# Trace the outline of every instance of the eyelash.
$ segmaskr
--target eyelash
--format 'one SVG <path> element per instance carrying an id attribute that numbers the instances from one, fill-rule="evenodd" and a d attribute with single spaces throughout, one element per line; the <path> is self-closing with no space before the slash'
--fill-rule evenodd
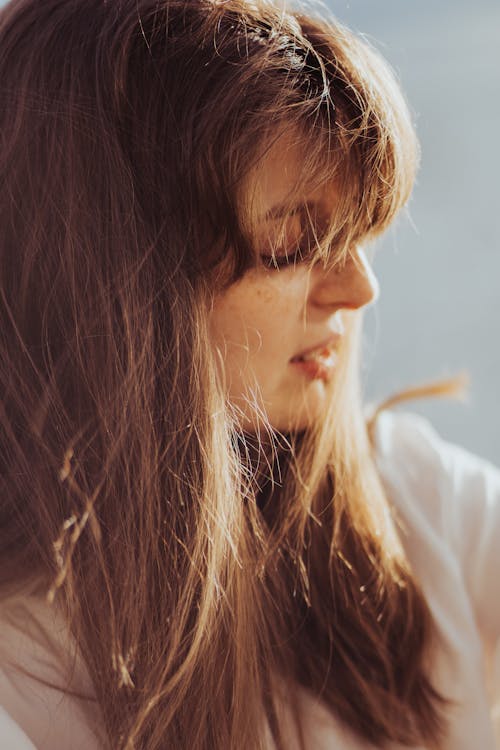
<path id="1" fill-rule="evenodd" d="M 273 255 L 264 253 L 260 254 L 260 260 L 262 264 L 267 270 L 276 271 L 293 267 L 299 264 L 308 263 L 313 264 L 317 239 L 317 234 L 319 227 L 317 224 L 317 216 L 314 222 L 317 230 L 313 230 L 312 217 L 301 207 L 290 213 L 290 217 L 296 214 L 300 214 L 301 218 L 301 235 L 298 239 L 295 245 L 296 249 L 290 253 L 285 250 L 284 254 L 275 254 Z"/>
<path id="2" fill-rule="evenodd" d="M 274 255 L 276 256 L 261 254 L 260 256 L 262 263 L 270 270 L 278 270 L 280 269 L 294 266 L 307 260 L 307 253 L 304 253 L 303 249 L 298 248 L 295 252 L 283 255 Z"/>

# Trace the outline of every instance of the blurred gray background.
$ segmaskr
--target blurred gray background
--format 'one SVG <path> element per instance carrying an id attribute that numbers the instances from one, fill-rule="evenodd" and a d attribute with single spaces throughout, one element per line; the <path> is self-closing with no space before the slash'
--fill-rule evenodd
<path id="1" fill-rule="evenodd" d="M 367 399 L 376 400 L 407 386 L 467 370 L 471 380 L 467 401 L 435 400 L 414 401 L 403 407 L 428 416 L 442 435 L 500 465 L 500 10 L 499 0 L 327 0 L 338 19 L 363 34 L 382 52 L 398 75 L 410 105 L 422 147 L 422 163 L 409 210 L 377 245 L 374 267 L 382 288 L 378 304 L 366 312 L 364 347 L 364 379 Z"/>
<path id="2" fill-rule="evenodd" d="M 374 265 L 383 290 L 378 304 L 367 312 L 364 345 L 364 377 L 367 399 L 376 400 L 406 386 L 463 371 L 470 373 L 471 384 L 467 401 L 429 400 L 411 403 L 406 407 L 428 416 L 443 435 L 500 465 L 500 50 L 500 0 L 326 0 L 338 19 L 367 36 L 391 63 L 406 91 L 422 146 L 422 164 L 409 211 L 379 243 Z"/>

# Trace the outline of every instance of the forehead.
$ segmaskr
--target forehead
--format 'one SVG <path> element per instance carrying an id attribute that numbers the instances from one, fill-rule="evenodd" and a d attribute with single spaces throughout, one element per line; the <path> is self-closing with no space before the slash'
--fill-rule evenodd
<path id="1" fill-rule="evenodd" d="M 275 138 L 261 152 L 247 179 L 246 188 L 247 205 L 253 220 L 261 221 L 281 218 L 296 205 L 305 204 L 314 205 L 326 211 L 330 209 L 335 196 L 335 186 L 332 176 L 329 180 L 312 167 L 303 138 L 296 134 L 285 131 Z"/>

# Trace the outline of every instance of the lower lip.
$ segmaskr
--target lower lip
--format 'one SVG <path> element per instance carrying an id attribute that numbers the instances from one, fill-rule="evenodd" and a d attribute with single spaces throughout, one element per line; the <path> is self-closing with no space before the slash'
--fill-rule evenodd
<path id="1" fill-rule="evenodd" d="M 311 380 L 322 380 L 326 382 L 331 379 L 335 367 L 334 363 L 330 364 L 326 364 L 318 360 L 299 361 L 291 361 L 292 365 L 297 368 Z"/>

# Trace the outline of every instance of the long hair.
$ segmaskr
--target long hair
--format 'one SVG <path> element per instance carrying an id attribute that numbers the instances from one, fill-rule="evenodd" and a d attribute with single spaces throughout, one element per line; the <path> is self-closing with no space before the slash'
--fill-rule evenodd
<path id="1" fill-rule="evenodd" d="M 272 437 L 263 471 L 226 400 L 217 354 L 210 343 L 209 314 L 214 295 L 254 266 L 251 199 L 245 192 L 248 175 L 284 127 L 295 135 L 304 155 L 302 170 L 309 183 L 341 185 L 338 209 L 314 246 L 314 262 L 340 262 L 353 243 L 369 240 L 388 225 L 410 194 L 418 154 L 408 111 L 390 71 L 367 45 L 336 22 L 258 2 L 177 0 L 14 0 L 0 13 L 0 227 L 0 585 L 4 591 L 36 578 L 65 617 L 91 675 L 109 748 L 264 749 L 266 725 L 281 748 L 280 696 L 293 703 L 297 685 L 313 691 L 356 734 L 380 747 L 389 740 L 437 747 L 443 728 L 443 702 L 428 679 L 433 630 L 430 613 L 401 549 L 377 472 L 363 414 L 358 376 L 359 318 L 354 318 L 324 418 L 306 429 Z"/>

